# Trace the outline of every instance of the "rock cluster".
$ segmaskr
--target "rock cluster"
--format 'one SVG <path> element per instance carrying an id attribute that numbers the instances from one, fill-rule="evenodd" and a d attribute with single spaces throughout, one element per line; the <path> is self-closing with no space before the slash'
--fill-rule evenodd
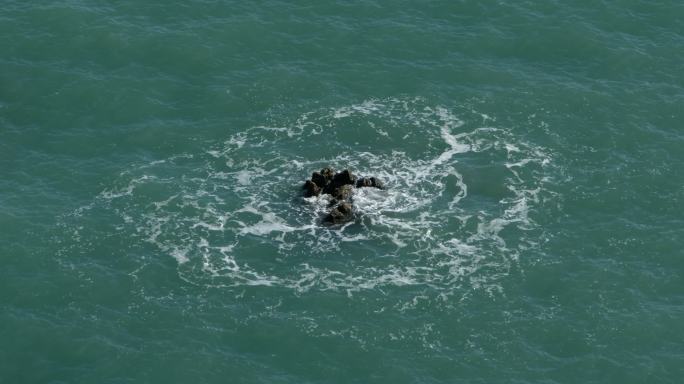
<path id="1" fill-rule="evenodd" d="M 331 168 L 327 167 L 318 172 L 313 172 L 310 180 L 306 181 L 303 187 L 305 197 L 317 196 L 323 194 L 328 194 L 332 196 L 330 203 L 331 210 L 323 219 L 323 223 L 329 225 L 342 223 L 351 220 L 353 216 L 352 196 L 354 188 L 369 187 L 384 189 L 384 184 L 378 179 L 374 177 L 364 177 L 358 178 L 346 169 L 336 174 Z"/>

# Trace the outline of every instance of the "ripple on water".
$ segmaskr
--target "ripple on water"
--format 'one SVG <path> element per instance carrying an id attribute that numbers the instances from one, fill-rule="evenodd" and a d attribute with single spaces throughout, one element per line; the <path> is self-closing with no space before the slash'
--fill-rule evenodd
<path id="1" fill-rule="evenodd" d="M 152 244 L 161 254 L 176 259 L 180 277 L 193 284 L 218 287 L 252 285 L 287 287 L 300 293 L 312 290 L 345 290 L 350 292 L 387 286 L 427 285 L 445 295 L 460 286 L 497 291 L 499 279 L 506 275 L 522 250 L 537 247 L 542 232 L 531 217 L 542 199 L 551 198 L 549 168 L 554 166 L 553 156 L 545 149 L 518 138 L 505 127 L 497 127 L 493 118 L 464 109 L 433 106 L 421 99 L 374 99 L 359 104 L 307 112 L 292 122 L 283 121 L 281 126 L 256 126 L 234 134 L 201 153 L 186 153 L 126 170 L 88 206 L 74 213 L 77 218 L 96 206 L 104 207 L 121 218 L 121 228 L 135 245 Z M 327 197 L 299 198 L 301 182 L 313 171 L 327 165 L 352 169 L 356 174 L 378 176 L 389 186 L 385 191 L 370 188 L 354 191 L 355 221 L 332 229 L 318 224 L 327 206 Z"/>

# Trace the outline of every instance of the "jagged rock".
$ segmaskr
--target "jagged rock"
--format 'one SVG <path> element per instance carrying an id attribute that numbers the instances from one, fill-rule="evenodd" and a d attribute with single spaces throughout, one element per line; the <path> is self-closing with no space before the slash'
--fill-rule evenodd
<path id="1" fill-rule="evenodd" d="M 329 214 L 324 217 L 323 222 L 330 225 L 336 224 L 340 224 L 351 220 L 353 212 L 351 203 L 347 202 L 342 202 L 332 209 Z"/>
<path id="2" fill-rule="evenodd" d="M 311 181 L 321 188 L 324 188 L 328 183 L 329 182 L 324 175 L 318 172 L 313 172 L 311 177 Z"/>
<path id="3" fill-rule="evenodd" d="M 303 187 L 305 191 L 303 196 L 308 197 L 317 196 L 321 193 L 321 188 L 315 183 L 310 180 L 307 180 L 304 185 Z"/>
<path id="4" fill-rule="evenodd" d="M 352 198 L 354 187 L 372 187 L 384 189 L 384 185 L 379 179 L 372 177 L 357 178 L 347 169 L 335 174 L 331 168 L 327 167 L 318 172 L 312 172 L 311 180 L 307 180 L 304 185 L 304 197 L 317 196 L 321 194 L 327 194 L 331 195 L 329 206 L 333 208 L 323 219 L 323 224 L 338 224 L 349 221 L 353 218 L 353 213 Z"/>
<path id="5" fill-rule="evenodd" d="M 381 189 L 384 189 L 384 185 L 380 179 L 373 177 L 362 177 L 364 178 L 359 178 L 356 182 L 356 186 L 357 188 L 366 187 L 373 187 Z"/>
<path id="6" fill-rule="evenodd" d="M 331 181 L 333 179 L 334 173 L 333 169 L 328 167 L 324 167 L 320 172 L 328 181 Z"/>
<path id="7" fill-rule="evenodd" d="M 373 186 L 380 189 L 385 189 L 384 184 L 380 179 L 373 177 L 369 178 L 371 179 Z"/>
<path id="8" fill-rule="evenodd" d="M 325 187 L 323 193 L 330 194 L 334 194 L 336 189 L 344 185 L 355 185 L 356 178 L 350 171 L 345 169 L 341 172 L 337 173 L 332 177 L 332 181 Z"/>
<path id="9" fill-rule="evenodd" d="M 348 170 L 346 169 L 341 172 L 334 175 L 333 180 L 333 184 L 337 187 L 350 184 L 350 185 L 354 185 L 355 183 L 356 177 Z"/>
<path id="10" fill-rule="evenodd" d="M 362 177 L 357 180 L 356 185 L 357 188 L 366 187 L 372 187 L 370 178 L 366 178 Z"/>
<path id="11" fill-rule="evenodd" d="M 353 192 L 353 188 L 352 185 L 347 184 L 339 187 L 335 190 L 333 194 L 332 194 L 335 200 L 343 200 L 350 201 Z"/>
<path id="12" fill-rule="evenodd" d="M 334 176 L 334 172 L 331 168 L 327 167 L 318 172 L 314 172 L 312 175 L 311 180 L 315 183 L 322 189 L 323 193 L 331 194 L 335 187 L 332 183 Z"/>

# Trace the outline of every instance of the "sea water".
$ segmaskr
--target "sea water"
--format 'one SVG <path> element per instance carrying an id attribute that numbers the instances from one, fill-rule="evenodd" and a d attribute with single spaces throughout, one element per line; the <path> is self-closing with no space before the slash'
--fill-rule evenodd
<path id="1" fill-rule="evenodd" d="M 673 1 L 469 1 L 389 2 L 79 1 L 46 2 L 4 0 L 0 14 L 0 383 L 680 383 L 684 374 L 684 133 L 682 129 L 684 97 L 684 4 Z M 325 227 L 319 221 L 328 208 L 327 197 L 302 198 L 302 182 L 324 166 L 380 178 L 388 188 L 354 191 L 354 219 L 344 225 Z"/>

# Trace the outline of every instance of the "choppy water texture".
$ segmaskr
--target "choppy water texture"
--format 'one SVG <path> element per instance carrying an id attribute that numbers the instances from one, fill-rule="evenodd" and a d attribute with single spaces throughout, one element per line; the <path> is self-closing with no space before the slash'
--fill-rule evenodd
<path id="1" fill-rule="evenodd" d="M 225 383 L 442 383 L 679 383 L 684 373 L 684 215 L 684 159 L 681 105 L 684 101 L 684 6 L 676 2 L 390 2 L 144 2 L 69 1 L 58 4 L 8 1 L 0 9 L 0 229 L 0 383 L 172 382 Z M 319 225 L 328 203 L 325 197 L 302 198 L 301 185 L 311 172 L 326 166 L 381 178 L 389 188 L 355 190 L 353 222 L 333 228 Z"/>

